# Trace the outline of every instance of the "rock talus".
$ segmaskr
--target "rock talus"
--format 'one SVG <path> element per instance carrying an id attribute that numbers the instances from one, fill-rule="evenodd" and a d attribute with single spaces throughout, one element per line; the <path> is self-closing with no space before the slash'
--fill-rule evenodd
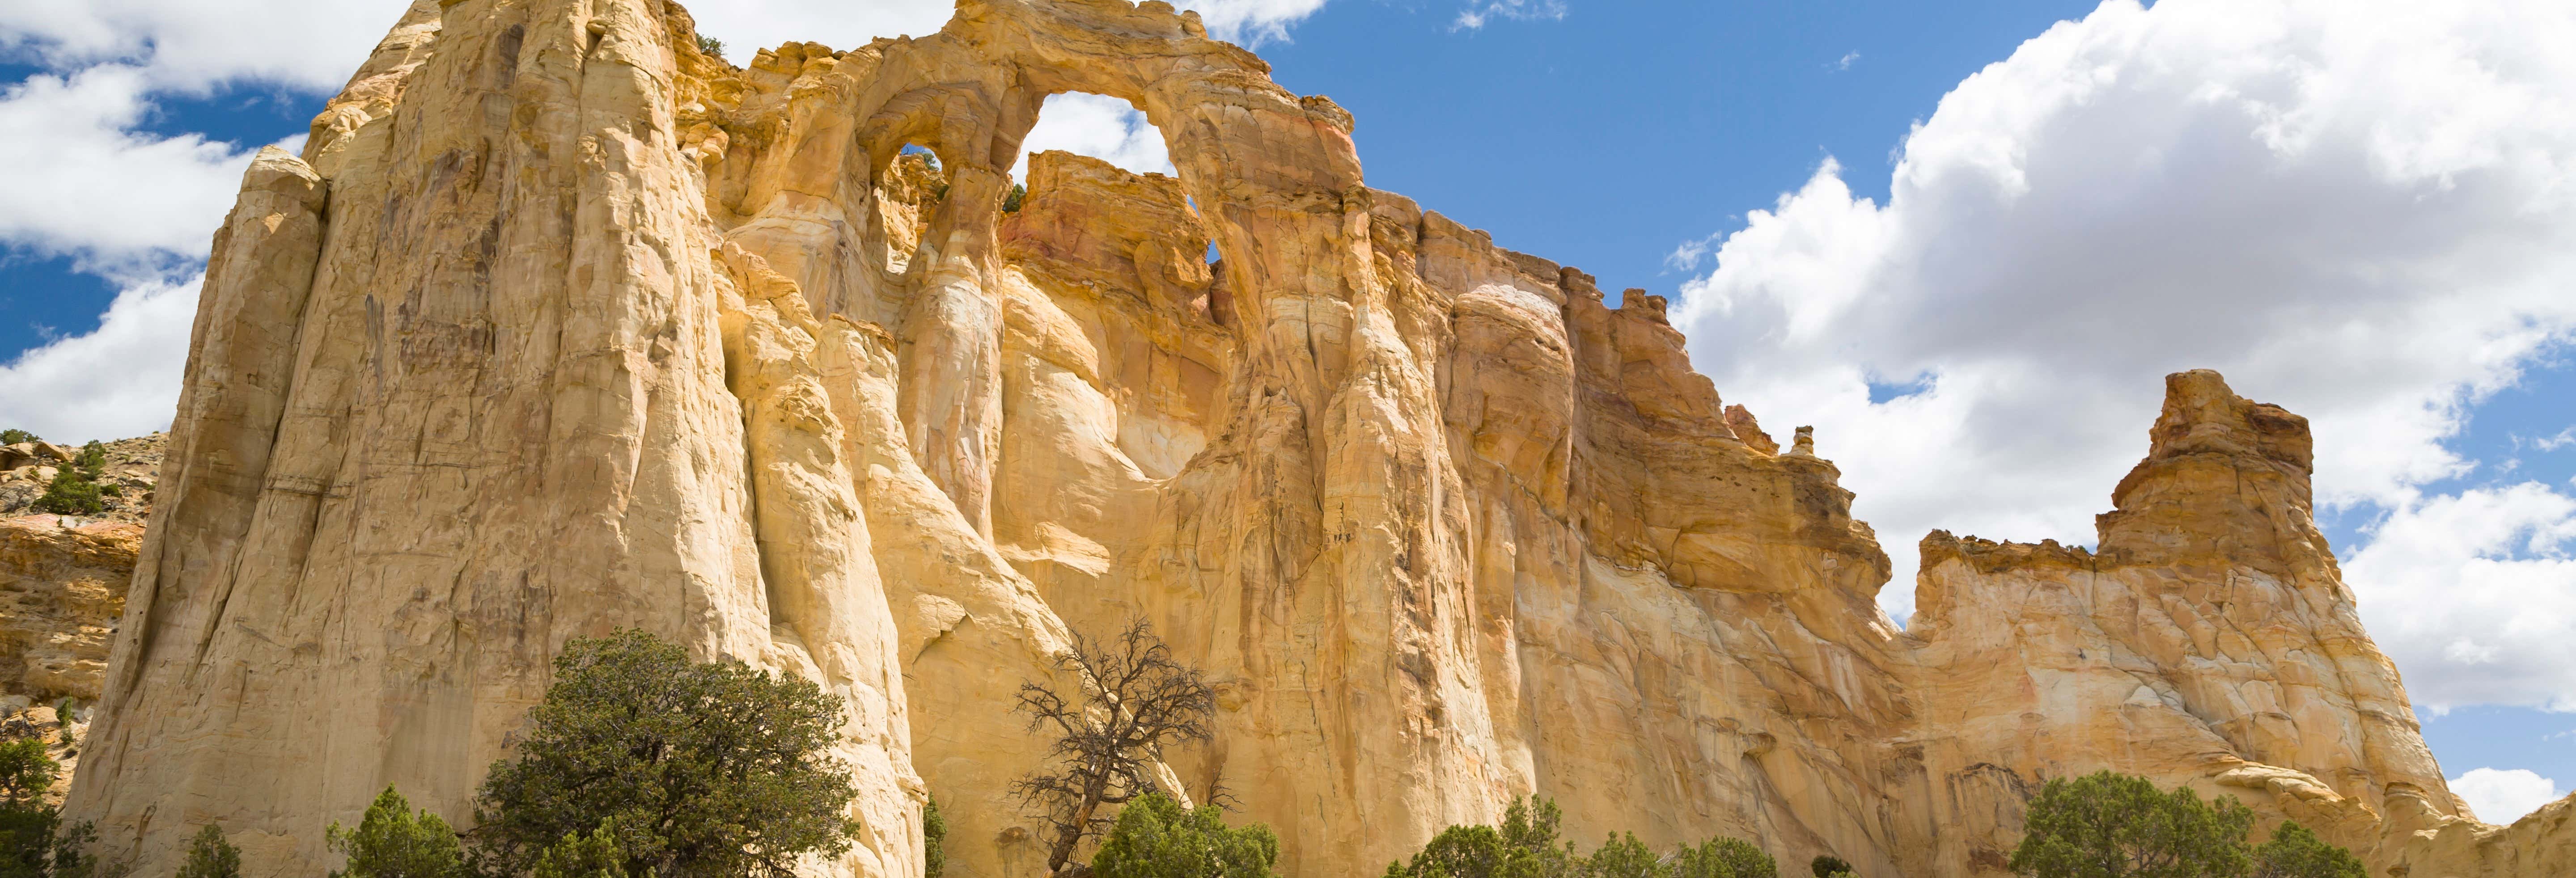
<path id="1" fill-rule="evenodd" d="M 317 875 L 331 865 L 321 833 L 389 784 L 455 820 L 543 687 L 564 641 L 625 626 L 822 683 L 850 704 L 840 755 L 861 779 L 858 848 L 819 873 L 903 877 L 921 867 L 920 802 L 939 797 L 954 875 L 1026 878 L 1044 873 L 1043 843 L 1009 787 L 1047 756 L 1010 705 L 1022 681 L 1047 678 L 1073 636 L 1145 618 L 1218 689 L 1214 740 L 1161 754 L 1178 794 L 1225 793 L 1280 834 L 1285 875 L 1374 874 L 1448 824 L 1493 821 L 1515 795 L 1555 797 L 1576 839 L 1629 829 L 1654 846 L 1734 834 L 1793 864 L 1831 852 L 1873 878 L 1992 874 L 2018 834 L 2024 797 L 2043 779 L 2109 767 L 2240 796 L 2414 875 L 2533 875 L 2570 843 L 2564 803 L 2508 829 L 2469 821 L 2423 746 L 2394 671 L 2365 636 L 2309 510 L 2305 422 L 2238 398 L 2210 373 L 2176 375 L 2147 461 L 2118 487 L 2098 551 L 1927 537 L 1919 623 L 1901 631 L 1874 606 L 1890 564 L 1806 428 L 1784 448 L 1689 365 L 1661 298 L 1630 290 L 1612 308 L 1594 280 L 1363 183 L 1347 111 L 1276 86 L 1262 61 L 1153 0 L 965 0 L 941 32 L 845 49 L 791 42 L 736 67 L 699 53 L 688 14 L 665 0 L 418 0 L 314 126 L 302 156 L 263 151 L 216 241 L 171 444 L 69 809 L 145 872 L 167 870 L 197 825 L 223 825 L 254 871 Z M 1163 132 L 1178 175 L 1140 175 L 1063 152 L 1032 156 L 1020 208 L 1004 210 L 1010 170 L 1046 96 L 1076 90 L 1128 100 Z"/>

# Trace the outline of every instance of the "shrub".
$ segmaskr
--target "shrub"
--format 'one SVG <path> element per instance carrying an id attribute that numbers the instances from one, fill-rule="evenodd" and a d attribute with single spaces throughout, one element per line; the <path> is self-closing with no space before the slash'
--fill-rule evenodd
<path id="1" fill-rule="evenodd" d="M 1265 825 L 1255 824 L 1237 828 L 1226 826 L 1216 806 L 1185 809 L 1170 797 L 1157 792 L 1125 805 L 1092 862 L 1093 878 L 1276 878 L 1272 868 L 1279 850 L 1275 836 Z"/>
<path id="2" fill-rule="evenodd" d="M 1675 855 L 1672 872 L 1675 878 L 1777 878 L 1777 869 L 1774 859 L 1758 847 L 1740 839 L 1728 838 L 1713 838 L 1695 848 L 1685 846 Z"/>
<path id="3" fill-rule="evenodd" d="M 1561 813 L 1553 801 L 1516 799 L 1507 809 L 1502 827 L 1453 826 L 1440 833 L 1407 863 L 1390 863 L 1386 878 L 1561 878 L 1572 875 L 1580 867 L 1569 845 L 1560 846 L 1557 839 Z"/>
<path id="4" fill-rule="evenodd" d="M 1658 856 L 1631 833 L 1613 834 L 1583 863 L 1582 873 L 1586 878 L 1664 878 L 1670 874 L 1670 869 Z"/>
<path id="5" fill-rule="evenodd" d="M 940 813 L 934 795 L 927 799 L 923 807 L 924 861 L 924 878 L 940 878 L 944 871 L 944 839 L 947 829 L 944 819 Z"/>
<path id="6" fill-rule="evenodd" d="M 2254 848 L 2252 878 L 2367 878 L 2368 873 L 2363 863 L 2346 849 L 2326 843 L 2296 822 L 2286 822 L 2276 829 L 2270 841 Z"/>
<path id="7" fill-rule="evenodd" d="M 413 812 L 407 800 L 390 785 L 372 802 L 355 831 L 345 830 L 335 821 L 326 830 L 326 841 L 331 850 L 349 857 L 345 869 L 331 873 L 334 878 L 463 878 L 468 875 L 457 835 L 442 818 L 425 810 Z"/>
<path id="8" fill-rule="evenodd" d="M 1005 213 L 1015 213 L 1021 210 L 1027 193 L 1025 184 L 1015 183 L 1005 198 L 1002 208 Z"/>
<path id="9" fill-rule="evenodd" d="M 533 878 L 626 878 L 623 855 L 615 839 L 617 832 L 604 826 L 583 835 L 568 835 L 538 854 L 529 874 Z"/>
<path id="10" fill-rule="evenodd" d="M 2164 793 L 2146 779 L 2104 771 L 2073 779 L 2051 779 L 2030 803 L 2026 820 L 2027 834 L 2010 859 L 2010 867 L 2018 874 L 2050 878 L 2122 878 L 2139 875 L 2160 878 L 2241 878 L 2252 864 L 2243 840 L 2254 819 L 2253 813 L 2230 797 L 2203 803 L 2188 787 Z"/>
<path id="11" fill-rule="evenodd" d="M 17 808 L 41 806 L 43 796 L 58 776 L 59 766 L 48 754 L 44 741 L 34 736 L 0 743 L 0 807 Z"/>
<path id="12" fill-rule="evenodd" d="M 105 512 L 104 498 L 114 490 L 98 484 L 97 480 L 103 473 L 106 462 L 104 445 L 96 441 L 90 441 L 67 463 L 59 467 L 44 494 L 33 504 L 36 511 L 67 515 L 96 515 Z"/>
<path id="13" fill-rule="evenodd" d="M 241 878 L 240 851 L 227 840 L 218 826 L 210 824 L 201 829 L 192 840 L 183 864 L 176 874 L 176 878 Z"/>
<path id="14" fill-rule="evenodd" d="M 697 47 L 701 53 L 714 58 L 722 59 L 724 51 L 724 43 L 718 39 L 700 34 L 696 39 Z"/>
<path id="15" fill-rule="evenodd" d="M 86 851 L 96 836 L 89 823 L 62 824 L 58 810 L 44 799 L 59 774 L 59 765 L 51 759 L 40 737 L 23 737 L 0 744 L 0 878 L 86 878 L 97 870 Z"/>
<path id="16" fill-rule="evenodd" d="M 1385 878 L 1776 878 L 1776 862 L 1760 848 L 1742 840 L 1717 837 L 1695 847 L 1686 845 L 1661 858 L 1631 833 L 1613 833 L 1589 856 L 1577 857 L 1571 844 L 1557 841 L 1561 814 L 1551 800 L 1517 800 L 1507 809 L 1502 826 L 1451 826 L 1430 842 L 1408 862 L 1390 863 Z"/>
<path id="17" fill-rule="evenodd" d="M 850 848 L 856 829 L 845 813 L 856 793 L 850 769 L 828 754 L 843 720 L 841 700 L 801 677 L 778 678 L 735 661 L 691 662 L 682 648 L 641 631 L 623 630 L 604 638 L 573 640 L 554 664 L 556 680 L 532 711 L 515 760 L 494 763 L 478 794 L 474 852 L 482 871 L 525 875 L 546 864 L 556 875 L 592 875 L 611 869 L 633 875 L 785 878 L 802 855 L 838 856 Z"/>
<path id="18" fill-rule="evenodd" d="M 39 512 L 64 515 L 96 515 L 105 512 L 104 492 L 101 486 L 74 467 L 59 468 L 43 494 L 32 505 Z"/>
<path id="19" fill-rule="evenodd" d="M 11 428 L 7 429 L 0 429 L 0 445 L 8 445 L 29 442 L 40 441 L 40 437 L 22 429 Z"/>
<path id="20" fill-rule="evenodd" d="M 1838 875 L 1847 875 L 1853 871 L 1849 863 L 1837 857 L 1826 855 L 1821 855 L 1811 859 L 1810 870 L 1815 878 L 1833 878 Z"/>

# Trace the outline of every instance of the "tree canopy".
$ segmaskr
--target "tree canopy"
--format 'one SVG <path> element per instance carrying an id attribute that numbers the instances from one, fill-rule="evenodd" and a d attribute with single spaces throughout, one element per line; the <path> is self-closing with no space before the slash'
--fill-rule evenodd
<path id="1" fill-rule="evenodd" d="M 1217 807 L 1184 808 L 1170 796 L 1156 792 L 1124 805 L 1092 862 L 1092 878 L 1276 878 L 1272 868 L 1279 854 L 1278 840 L 1266 826 L 1258 824 L 1237 828 L 1226 825 Z"/>
<path id="2" fill-rule="evenodd" d="M 634 875 L 787 878 L 801 855 L 837 856 L 849 850 L 856 831 L 846 811 L 857 794 L 850 768 L 829 754 L 843 720 L 841 700 L 801 677 L 780 678 L 735 661 L 692 662 L 681 647 L 640 631 L 624 630 L 603 638 L 573 640 L 554 664 L 555 681 L 529 718 L 514 759 L 493 764 L 477 798 L 474 856 L 487 872 L 591 876 L 607 871 Z"/>
<path id="3" fill-rule="evenodd" d="M 2362 864 L 2350 852 L 2324 842 L 2293 821 L 2282 824 L 2266 844 L 2250 848 L 2246 838 L 2256 819 L 2252 811 L 2231 798 L 2203 801 L 2187 787 L 2164 792 L 2148 779 L 2104 771 L 2080 777 L 2051 779 L 2029 804 L 2025 837 L 2011 858 L 2011 868 L 2018 874 L 2043 878 L 2367 878 Z"/>

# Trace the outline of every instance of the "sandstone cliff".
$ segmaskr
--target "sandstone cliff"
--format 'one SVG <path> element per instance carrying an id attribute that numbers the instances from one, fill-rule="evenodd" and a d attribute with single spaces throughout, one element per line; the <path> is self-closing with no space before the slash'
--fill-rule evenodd
<path id="1" fill-rule="evenodd" d="M 1259 59 L 1151 0 L 965 0 L 941 33 L 842 50 L 790 43 L 737 68 L 697 53 L 688 16 L 666 0 L 419 0 L 315 125 L 302 157 L 263 151 L 214 247 L 168 465 L 70 810 L 147 871 L 166 869 L 197 824 L 221 822 L 257 871 L 322 872 L 322 826 L 351 819 L 386 782 L 457 818 L 569 638 L 633 624 L 718 655 L 810 676 L 851 700 L 843 756 L 860 769 L 862 843 L 834 874 L 915 875 L 921 800 L 938 792 L 957 875 L 1035 876 L 1043 853 L 1006 787 L 1043 755 L 1009 698 L 1079 631 L 1146 617 L 1219 686 L 1217 739 L 1166 758 L 1182 794 L 1222 785 L 1281 834 L 1287 875 L 1371 874 L 1448 823 L 1491 821 L 1516 794 L 1557 797 L 1577 838 L 1628 828 L 1657 846 L 1722 832 L 1754 839 L 1790 863 L 1831 851 L 1873 877 L 1975 875 L 2012 843 L 2025 790 L 2044 777 L 2108 766 L 2245 794 L 2389 865 L 2479 862 L 2494 875 L 2538 875 L 2565 822 L 2494 829 L 2462 820 L 2308 518 L 2305 426 L 2199 375 L 2179 376 L 2149 461 L 2119 489 L 2099 554 L 1931 539 L 1919 630 L 1900 631 L 1874 608 L 1890 565 L 1803 428 L 1786 451 L 1693 371 L 1659 298 L 1630 290 L 1611 308 L 1593 280 L 1364 184 L 1343 109 L 1278 88 Z M 1179 176 L 1137 175 L 1064 153 L 1035 157 L 1022 210 L 1002 211 L 1011 166 L 1045 96 L 1073 90 L 1126 98 L 1163 131 Z"/>

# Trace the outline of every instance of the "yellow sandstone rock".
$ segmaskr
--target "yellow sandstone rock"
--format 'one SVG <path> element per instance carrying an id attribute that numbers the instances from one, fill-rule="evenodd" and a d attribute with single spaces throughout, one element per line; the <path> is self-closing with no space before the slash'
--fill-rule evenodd
<path id="1" fill-rule="evenodd" d="M 1285 875 L 1373 874 L 1450 823 L 1492 822 L 1515 795 L 1556 797 L 1576 839 L 1627 828 L 1657 847 L 1722 833 L 1753 839 L 1790 865 L 1833 852 L 1872 878 L 1992 873 L 2018 834 L 2023 797 L 2044 778 L 2108 767 L 2242 796 L 2391 866 L 2537 876 L 2570 843 L 2564 803 L 2506 830 L 2462 818 L 2308 517 L 2305 424 L 2196 372 L 2178 376 L 2149 461 L 2119 487 L 2099 552 L 1928 538 L 1920 624 L 1902 632 L 1874 606 L 1890 565 L 1808 429 L 1782 448 L 1695 372 L 1659 298 L 1631 290 L 1612 308 L 1591 279 L 1363 183 L 1347 111 L 1272 84 L 1262 61 L 1153 0 L 964 0 L 941 33 L 840 50 L 788 43 L 737 69 L 697 52 L 688 15 L 665 0 L 419 0 L 319 119 L 302 157 L 263 152 L 216 244 L 165 476 L 69 811 L 145 872 L 167 871 L 196 825 L 221 823 L 255 872 L 318 874 L 330 865 L 321 834 L 388 784 L 457 820 L 570 638 L 638 625 L 713 655 L 814 677 L 851 702 L 842 755 L 859 770 L 861 845 L 821 874 L 906 877 L 920 869 L 919 803 L 941 799 L 952 875 L 1028 878 L 1044 871 L 1040 838 L 1008 787 L 1046 756 L 1011 701 L 1080 632 L 1147 618 L 1219 691 L 1215 740 L 1163 754 L 1175 793 L 1225 791 L 1281 834 Z M 1138 175 L 1060 152 L 1034 156 L 1022 209 L 1004 212 L 1010 169 L 1045 97 L 1073 90 L 1127 99 L 1164 132 L 1178 176 Z"/>

